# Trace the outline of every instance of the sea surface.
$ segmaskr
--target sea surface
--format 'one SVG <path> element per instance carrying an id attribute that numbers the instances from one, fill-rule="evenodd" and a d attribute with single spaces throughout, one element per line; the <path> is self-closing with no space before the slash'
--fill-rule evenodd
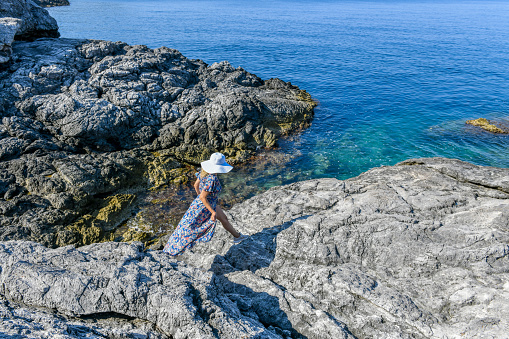
<path id="1" fill-rule="evenodd" d="M 509 1 L 367 1 L 291 0 L 71 0 L 71 6 L 51 8 L 49 13 L 57 19 L 62 37 L 100 39 L 147 45 L 153 48 L 164 46 L 180 50 L 186 57 L 211 63 L 227 60 L 235 67 L 240 66 L 264 79 L 278 77 L 308 91 L 319 103 L 312 126 L 295 137 L 280 142 L 281 149 L 266 155 L 266 161 L 256 161 L 224 177 L 227 186 L 245 189 L 249 195 L 273 186 L 311 178 L 330 177 L 345 179 L 377 166 L 392 165 L 409 158 L 440 156 L 459 159 L 482 165 L 509 167 L 509 136 L 491 134 L 465 124 L 466 120 L 482 117 L 509 123 Z"/>

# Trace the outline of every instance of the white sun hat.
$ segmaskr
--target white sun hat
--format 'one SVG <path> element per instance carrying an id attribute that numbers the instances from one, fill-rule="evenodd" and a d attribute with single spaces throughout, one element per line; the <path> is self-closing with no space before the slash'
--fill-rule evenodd
<path id="1" fill-rule="evenodd" d="M 205 161 L 200 163 L 202 164 L 201 165 L 202 169 L 211 174 L 220 173 L 227 173 L 232 170 L 233 167 L 226 162 L 225 157 L 222 153 L 215 153 L 211 155 L 210 160 Z"/>

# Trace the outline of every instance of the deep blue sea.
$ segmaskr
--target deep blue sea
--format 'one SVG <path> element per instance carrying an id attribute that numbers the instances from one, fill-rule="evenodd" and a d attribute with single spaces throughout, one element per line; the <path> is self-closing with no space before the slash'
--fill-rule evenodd
<path id="1" fill-rule="evenodd" d="M 283 171 L 261 168 L 262 174 L 251 179 L 266 187 L 304 179 L 323 177 L 349 178 L 376 166 L 392 165 L 407 158 L 441 156 L 459 159 L 482 165 L 509 167 L 509 136 L 491 134 L 464 124 L 466 120 L 480 117 L 509 122 L 509 1 L 408 1 L 252 0 L 71 0 L 71 6 L 48 9 L 59 23 L 62 37 L 100 39 L 147 45 L 152 48 L 166 46 L 180 50 L 185 56 L 211 63 L 226 60 L 263 78 L 278 77 L 307 90 L 319 103 L 312 126 L 297 137 L 281 142 L 281 150 L 288 159 Z"/>

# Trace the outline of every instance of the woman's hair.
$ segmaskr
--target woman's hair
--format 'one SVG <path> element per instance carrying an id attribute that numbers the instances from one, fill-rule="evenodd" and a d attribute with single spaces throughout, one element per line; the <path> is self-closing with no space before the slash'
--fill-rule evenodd
<path id="1" fill-rule="evenodd" d="M 200 178 L 203 178 L 207 176 L 208 174 L 209 176 L 209 173 L 202 169 L 200 173 Z"/>

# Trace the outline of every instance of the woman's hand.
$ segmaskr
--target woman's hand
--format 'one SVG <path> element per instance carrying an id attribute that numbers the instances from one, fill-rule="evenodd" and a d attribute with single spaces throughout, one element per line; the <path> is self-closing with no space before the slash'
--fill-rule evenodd
<path id="1" fill-rule="evenodd" d="M 211 221 L 216 221 L 216 212 L 212 212 L 211 215 L 211 219 L 210 217 Z"/>
<path id="2" fill-rule="evenodd" d="M 200 196 L 199 186 L 200 182 L 199 179 L 197 179 L 194 184 L 194 188 L 198 196 L 199 194 Z"/>

